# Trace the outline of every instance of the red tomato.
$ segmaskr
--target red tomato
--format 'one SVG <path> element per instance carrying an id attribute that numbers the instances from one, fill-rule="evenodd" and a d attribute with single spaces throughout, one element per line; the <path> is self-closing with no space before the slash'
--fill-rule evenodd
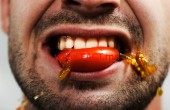
<path id="1" fill-rule="evenodd" d="M 107 47 L 95 47 L 93 48 L 75 49 L 63 50 L 57 57 L 57 58 L 59 62 L 62 66 L 63 67 L 70 66 L 71 70 L 74 71 L 85 72 L 89 72 L 98 71 L 104 69 L 108 67 L 115 62 L 118 57 L 119 57 L 119 53 L 117 49 L 115 49 Z"/>

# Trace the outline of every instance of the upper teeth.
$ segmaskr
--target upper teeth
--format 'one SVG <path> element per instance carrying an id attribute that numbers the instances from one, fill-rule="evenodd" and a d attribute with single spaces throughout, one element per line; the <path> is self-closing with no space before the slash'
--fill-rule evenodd
<path id="1" fill-rule="evenodd" d="M 78 37 L 74 39 L 71 37 L 69 36 L 65 37 L 67 36 L 64 36 L 60 37 L 60 38 L 58 42 L 58 47 L 56 47 L 60 50 L 62 50 L 66 48 L 72 48 L 77 49 L 86 48 L 97 47 L 99 46 L 108 47 L 106 46 L 114 48 L 115 46 L 115 41 L 113 37 L 111 37 L 105 38 L 107 37 L 92 38 L 85 39 L 81 37 Z"/>
<path id="2" fill-rule="evenodd" d="M 78 37 L 78 38 L 75 39 L 74 44 L 74 48 L 76 49 L 85 48 L 86 46 L 86 44 L 83 38 Z"/>

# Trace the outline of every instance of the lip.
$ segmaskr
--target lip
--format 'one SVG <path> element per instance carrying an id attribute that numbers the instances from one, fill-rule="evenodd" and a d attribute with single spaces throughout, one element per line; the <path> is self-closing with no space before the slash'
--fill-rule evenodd
<path id="1" fill-rule="evenodd" d="M 59 76 L 59 73 L 62 69 L 58 62 L 49 52 L 49 48 L 46 47 L 45 44 L 47 40 L 48 39 L 52 36 L 59 35 L 63 35 L 78 36 L 87 37 L 110 36 L 114 36 L 118 37 L 128 44 L 129 47 L 131 47 L 131 38 L 129 32 L 125 30 L 127 29 L 122 29 L 122 27 L 118 27 L 110 26 L 112 27 L 106 26 L 97 26 L 91 27 L 79 25 L 78 26 L 74 25 L 59 25 L 61 26 L 57 26 L 51 27 L 51 28 L 44 31 L 39 37 L 41 39 L 39 43 L 39 51 L 41 55 L 44 59 L 44 61 L 43 61 L 46 65 L 47 67 L 48 65 L 50 70 L 51 68 L 54 73 L 51 74 L 58 74 Z M 72 71 L 68 76 L 67 78 L 77 80 L 86 80 L 84 81 L 93 80 L 101 80 L 106 78 L 108 76 L 117 73 L 119 69 L 123 69 L 125 66 L 125 65 L 124 61 L 119 61 L 112 64 L 112 65 L 107 68 L 104 69 L 104 70 L 93 72 L 76 72 Z"/>

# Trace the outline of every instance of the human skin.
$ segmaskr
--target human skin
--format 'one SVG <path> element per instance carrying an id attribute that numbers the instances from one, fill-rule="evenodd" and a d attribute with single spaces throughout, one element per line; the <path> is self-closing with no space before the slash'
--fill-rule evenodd
<path id="1" fill-rule="evenodd" d="M 9 1 L 2 0 L 2 25 L 3 29 L 9 36 L 9 60 L 13 74 L 26 96 L 35 106 L 35 108 L 42 110 L 60 110 L 58 109 L 67 110 L 67 109 L 74 110 L 113 110 L 121 110 L 125 109 L 130 110 L 141 110 L 147 107 L 156 94 L 157 88 L 162 85 L 163 81 L 166 77 L 169 64 L 169 55 L 170 49 L 168 48 L 170 43 L 170 33 L 169 28 L 170 24 L 169 20 L 170 16 L 168 10 L 169 8 L 167 4 L 170 4 L 170 0 L 100 0 L 74 0 L 81 4 L 81 6 L 68 8 L 71 5 L 69 1 L 67 5 L 63 0 L 13 0 Z M 44 51 L 43 43 L 45 40 L 44 35 L 51 30 L 60 29 L 58 28 L 66 28 L 71 27 L 90 30 L 102 28 L 102 29 L 121 30 L 127 32 L 132 40 L 132 52 L 137 52 L 136 47 L 140 46 L 142 51 L 145 53 L 151 63 L 155 64 L 158 68 L 157 72 L 156 72 L 149 77 L 142 79 L 133 70 L 130 65 L 122 61 L 118 69 L 112 73 L 113 69 L 111 68 L 106 72 L 100 72 L 103 73 L 111 73 L 99 79 L 87 78 L 82 77 L 80 78 L 73 77 L 69 78 L 64 81 L 58 81 L 58 75 L 61 69 L 57 62 L 53 60 L 52 56 L 49 57 Z M 110 3 L 110 8 L 103 6 L 100 10 L 100 6 L 105 3 Z M 35 100 L 34 97 L 42 93 L 43 92 L 42 96 Z M 98 18 L 102 16 L 102 21 Z"/>

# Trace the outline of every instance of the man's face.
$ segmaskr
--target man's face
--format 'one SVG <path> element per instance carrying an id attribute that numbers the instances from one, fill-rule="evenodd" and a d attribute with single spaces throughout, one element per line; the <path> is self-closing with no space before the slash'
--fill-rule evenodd
<path id="1" fill-rule="evenodd" d="M 55 110 L 61 109 L 68 110 L 76 109 L 77 110 L 117 110 L 122 109 L 137 110 L 145 108 L 155 95 L 156 94 L 156 90 L 162 83 L 166 75 L 168 67 L 168 54 L 169 50 L 168 46 L 170 42 L 170 30 L 168 33 L 168 25 L 169 25 L 167 12 L 168 8 L 167 4 L 170 0 L 92 0 L 30 0 L 10 0 L 10 14 L 9 37 L 9 57 L 12 70 L 17 80 L 23 91 L 32 103 L 41 110 L 46 110 L 50 109 Z M 137 47 L 140 47 L 151 63 L 155 64 L 158 68 L 157 72 L 149 77 L 143 79 L 132 69 L 130 65 L 123 61 L 119 61 L 101 71 L 85 73 L 72 71 L 66 79 L 62 81 L 58 80 L 58 75 L 62 68 L 54 56 L 61 46 L 58 44 L 64 43 L 56 40 L 62 36 L 70 36 L 63 38 L 68 39 L 69 37 L 74 38 L 73 43 L 75 39 L 80 37 L 84 39 L 73 45 L 81 45 L 82 41 L 87 47 L 92 44 L 93 45 L 97 38 L 97 44 L 99 44 L 98 37 L 104 37 L 104 39 L 114 38 L 115 39 L 120 39 L 115 41 L 116 48 L 120 47 L 123 51 L 128 42 L 132 42 L 129 51 L 135 53 Z M 93 37 L 92 43 L 87 44 L 87 39 L 89 39 Z M 65 45 L 69 45 L 70 41 L 64 41 Z M 41 94 L 41 96 L 37 99 L 34 97 Z"/>

